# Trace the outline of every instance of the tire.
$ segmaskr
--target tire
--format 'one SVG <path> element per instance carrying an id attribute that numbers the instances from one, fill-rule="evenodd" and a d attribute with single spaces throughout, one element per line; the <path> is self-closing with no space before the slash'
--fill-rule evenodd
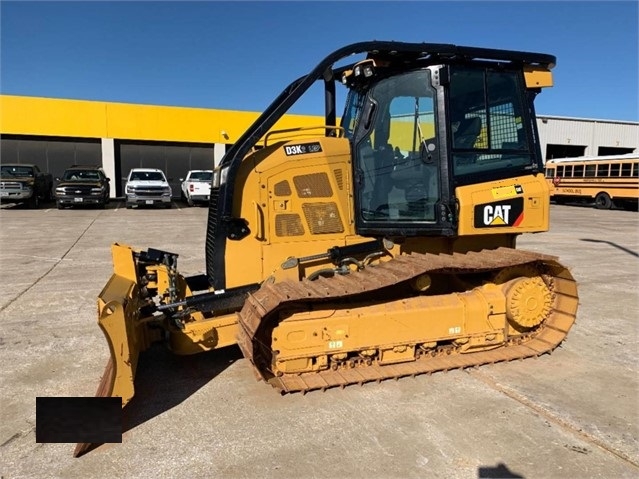
<path id="1" fill-rule="evenodd" d="M 65 208 L 64 207 L 63 204 L 58 201 L 57 200 L 56 205 L 57 209 L 61 210 Z"/>
<path id="2" fill-rule="evenodd" d="M 126 209 L 132 209 L 132 205 L 129 203 L 126 204 Z"/>
<path id="3" fill-rule="evenodd" d="M 189 197 L 188 199 L 187 197 L 187 203 L 189 207 L 193 207 L 194 205 L 194 204 L 193 200 Z"/>
<path id="4" fill-rule="evenodd" d="M 598 209 L 609 209 L 612 207 L 613 203 L 610 197 L 607 193 L 603 192 L 601 192 L 596 195 L 595 200 L 595 207 Z"/>
<path id="5" fill-rule="evenodd" d="M 28 200 L 28 208 L 31 209 L 38 209 L 39 207 L 40 201 L 38 196 L 35 192 L 32 197 Z"/>

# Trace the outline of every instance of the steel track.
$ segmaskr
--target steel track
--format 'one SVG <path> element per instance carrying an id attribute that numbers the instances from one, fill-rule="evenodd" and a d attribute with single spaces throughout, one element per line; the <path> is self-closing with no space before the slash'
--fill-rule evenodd
<path id="1" fill-rule="evenodd" d="M 404 255 L 352 274 L 319 279 L 315 281 L 286 282 L 263 284 L 260 290 L 250 295 L 239 315 L 238 343 L 245 357 L 249 359 L 258 377 L 268 382 L 282 393 L 301 392 L 351 385 L 463 368 L 538 356 L 552 351 L 564 340 L 575 320 L 578 301 L 576 282 L 568 270 L 558 262 L 556 257 L 508 248 L 462 254 L 416 254 Z M 336 303 L 345 298 L 370 299 L 381 290 L 424 274 L 460 274 L 496 271 L 519 265 L 532 265 L 544 272 L 552 294 L 552 309 L 545 321 L 532 332 L 496 349 L 469 353 L 459 353 L 451 347 L 420 356 L 413 361 L 388 365 L 359 363 L 355 366 L 297 374 L 274 375 L 270 369 L 270 333 L 281 317 L 286 317 L 286 310 L 298 310 L 324 302 Z"/>

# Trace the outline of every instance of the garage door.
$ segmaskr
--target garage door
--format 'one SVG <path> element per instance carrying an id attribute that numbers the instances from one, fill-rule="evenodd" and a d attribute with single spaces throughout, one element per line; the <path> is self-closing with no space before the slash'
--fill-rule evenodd
<path id="1" fill-rule="evenodd" d="M 102 165 L 100 139 L 79 139 L 25 136 L 21 135 L 2 135 L 0 142 L 0 157 L 3 163 L 11 163 L 34 164 L 38 166 L 41 171 L 51 173 L 54 178 L 62 176 L 66 168 L 75 164 L 90 165 Z"/>
<path id="2" fill-rule="evenodd" d="M 158 168 L 164 171 L 172 188 L 174 198 L 180 198 L 180 180 L 184 178 L 190 169 L 214 169 L 214 146 L 209 144 L 162 143 L 155 142 L 130 142 L 122 141 L 116 143 L 116 170 L 120 179 L 117 191 L 117 196 L 123 196 L 126 177 L 132 168 Z"/>

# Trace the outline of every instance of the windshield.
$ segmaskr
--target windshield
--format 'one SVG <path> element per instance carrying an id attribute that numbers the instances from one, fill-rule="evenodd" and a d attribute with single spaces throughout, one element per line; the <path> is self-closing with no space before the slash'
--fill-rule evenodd
<path id="1" fill-rule="evenodd" d="M 348 95 L 347 102 L 344 115 L 341 122 L 341 126 L 345 129 L 345 136 L 351 140 L 357 125 L 357 120 L 365 97 L 355 90 L 351 90 Z"/>
<path id="2" fill-rule="evenodd" d="M 362 128 L 369 128 L 357 142 L 356 151 L 356 165 L 359 181 L 358 192 L 361 218 L 366 221 L 397 223 L 432 222 L 436 220 L 435 204 L 439 199 L 439 172 L 435 158 L 437 146 L 435 114 L 435 91 L 430 85 L 430 74 L 428 70 L 419 70 L 383 79 L 374 86 L 367 97 L 370 107 L 364 109 L 364 115 L 373 117 L 362 120 Z"/>
<path id="3" fill-rule="evenodd" d="M 14 166 L 7 165 L 5 166 L 1 166 L 1 173 L 3 176 L 28 177 L 33 177 L 34 175 L 32 167 L 24 166 Z"/>
<path id="4" fill-rule="evenodd" d="M 64 174 L 62 178 L 63 181 L 100 181 L 100 176 L 98 172 L 94 170 L 67 170 Z"/>
<path id="5" fill-rule="evenodd" d="M 166 181 L 163 172 L 147 171 L 135 171 L 131 173 L 129 181 Z"/>
<path id="6" fill-rule="evenodd" d="M 194 181 L 211 181 L 212 177 L 212 171 L 203 171 L 199 172 L 192 172 L 190 177 L 189 180 Z"/>

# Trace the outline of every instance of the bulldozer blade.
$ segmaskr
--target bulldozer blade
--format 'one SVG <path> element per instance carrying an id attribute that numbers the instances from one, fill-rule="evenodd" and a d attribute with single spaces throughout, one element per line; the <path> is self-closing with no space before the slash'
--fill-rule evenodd
<path id="1" fill-rule="evenodd" d="M 114 370 L 115 370 L 112 358 L 109 358 L 97 390 L 95 397 L 111 397 L 113 389 Z M 73 453 L 73 457 L 78 457 L 94 449 L 99 446 L 99 444 L 89 443 L 77 443 Z"/>
<path id="2" fill-rule="evenodd" d="M 140 305 L 139 290 L 137 283 L 128 278 L 114 273 L 100 294 L 98 300 L 98 323 L 107 341 L 110 352 L 110 356 L 96 392 L 96 397 L 121 397 L 123 407 L 131 400 L 135 393 L 134 384 L 135 374 L 140 353 L 149 347 L 151 340 L 151 335 L 144 322 L 140 321 L 139 312 Z M 98 446 L 88 443 L 78 443 L 73 454 L 77 457 Z"/>

